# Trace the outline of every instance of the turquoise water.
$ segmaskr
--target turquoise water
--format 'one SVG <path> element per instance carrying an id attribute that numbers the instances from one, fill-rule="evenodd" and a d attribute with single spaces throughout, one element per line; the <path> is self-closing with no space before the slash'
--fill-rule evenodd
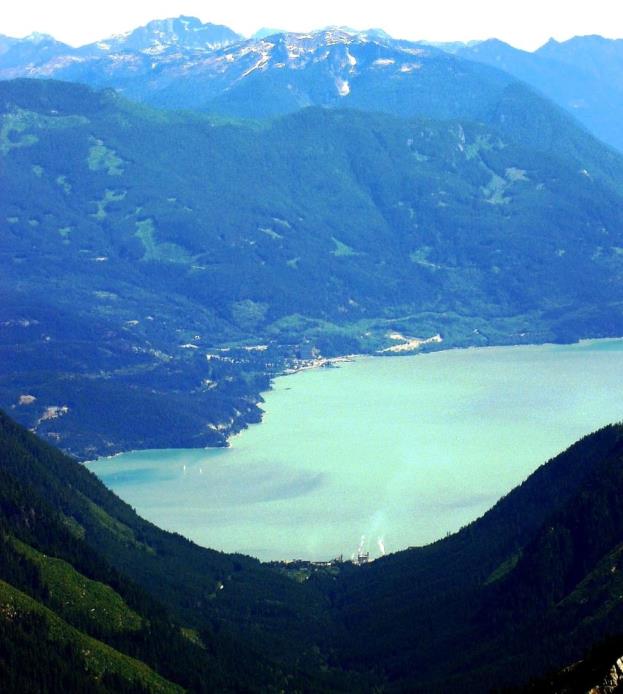
<path id="1" fill-rule="evenodd" d="M 401 358 L 361 358 L 333 369 L 318 369 L 278 378 L 265 399 L 265 420 L 233 438 L 229 449 L 144 451 L 130 453 L 89 464 L 105 483 L 149 520 L 211 548 L 248 553 L 264 560 L 294 558 L 325 559 L 341 553 L 349 557 L 361 544 L 377 557 L 382 543 L 388 552 L 436 540 L 479 516 L 545 461 L 591 430 L 623 418 L 623 340 L 606 340 L 570 346 L 538 346 L 455 350 Z"/>

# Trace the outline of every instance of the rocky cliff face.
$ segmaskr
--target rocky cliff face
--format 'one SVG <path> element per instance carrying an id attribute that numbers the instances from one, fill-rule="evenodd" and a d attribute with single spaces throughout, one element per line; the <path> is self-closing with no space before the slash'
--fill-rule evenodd
<path id="1" fill-rule="evenodd" d="M 611 666 L 603 680 L 597 685 L 593 687 L 589 690 L 588 694 L 612 694 L 617 691 L 620 691 L 620 687 L 623 686 L 623 655 Z"/>

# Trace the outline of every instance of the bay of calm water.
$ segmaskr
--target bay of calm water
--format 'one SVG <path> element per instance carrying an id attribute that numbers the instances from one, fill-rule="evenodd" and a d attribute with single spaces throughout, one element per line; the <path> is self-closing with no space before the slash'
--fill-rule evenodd
<path id="1" fill-rule="evenodd" d="M 233 438 L 228 449 L 157 450 L 134 452 L 88 464 L 90 469 L 142 515 L 165 529 L 177 531 L 202 545 L 229 552 L 238 551 L 263 559 L 328 559 L 341 553 L 350 557 L 362 541 L 373 557 L 380 555 L 382 543 L 388 552 L 433 541 L 477 518 L 545 461 L 597 427 L 623 419 L 623 340 L 600 340 L 565 346 L 554 345 L 454 350 L 401 358 L 359 358 L 338 368 L 309 370 L 276 379 L 273 390 L 265 394 L 265 419 Z"/>

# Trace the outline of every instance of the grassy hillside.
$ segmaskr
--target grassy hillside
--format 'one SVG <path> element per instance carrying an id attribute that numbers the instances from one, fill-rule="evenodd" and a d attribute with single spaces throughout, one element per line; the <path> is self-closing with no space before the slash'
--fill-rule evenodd
<path id="1" fill-rule="evenodd" d="M 98 581 L 94 581 L 77 572 L 73 566 L 64 560 L 42 554 L 28 545 L 15 539 L 14 546 L 18 553 L 37 568 L 49 602 L 55 605 L 71 618 L 72 623 L 89 621 L 96 624 L 96 630 L 117 632 L 138 631 L 143 625 L 143 621 L 138 613 L 130 608 L 119 594 L 109 586 Z"/>
<path id="2" fill-rule="evenodd" d="M 65 690 L 77 691 L 80 682 L 85 686 L 99 690 L 119 691 L 142 690 L 151 692 L 174 693 L 185 691 L 159 676 L 141 662 L 128 657 L 98 641 L 85 635 L 62 620 L 56 614 L 3 581 L 0 581 L 0 621 L 5 621 L 3 638 L 15 645 L 23 635 L 32 642 L 28 662 L 25 657 L 18 666 L 29 672 L 21 676 L 16 671 L 18 664 L 14 661 L 10 663 L 0 661 L 6 686 L 7 679 L 15 681 L 15 688 L 9 687 L 7 691 L 25 691 L 24 680 L 31 680 L 28 686 L 40 686 L 45 682 L 46 670 L 54 659 L 60 660 L 64 654 L 70 653 L 75 657 L 71 672 L 67 674 L 69 681 L 64 682 Z M 38 667 L 36 644 L 43 641 L 53 656 L 44 658 L 43 667 Z M 35 633 L 23 634 L 34 627 Z M 12 633 L 6 633 L 9 624 Z M 79 671 L 84 668 L 84 675 Z"/>
<path id="3" fill-rule="evenodd" d="M 311 109 L 265 123 L 223 123 L 201 115 L 158 112 L 129 104 L 112 93 L 64 83 L 21 80 L 0 83 L 2 185 L 7 194 L 0 199 L 0 233 L 3 264 L 0 351 L 7 368 L 0 376 L 0 403 L 20 420 L 53 442 L 86 458 L 127 448 L 222 445 L 229 433 L 259 418 L 259 395 L 273 374 L 302 353 L 302 344 L 328 355 L 383 348 L 392 330 L 420 337 L 442 334 L 444 346 L 533 342 L 621 334 L 623 160 L 577 127 L 567 116 L 522 86 L 508 84 L 487 107 L 486 122 L 405 120 L 379 114 Z"/>

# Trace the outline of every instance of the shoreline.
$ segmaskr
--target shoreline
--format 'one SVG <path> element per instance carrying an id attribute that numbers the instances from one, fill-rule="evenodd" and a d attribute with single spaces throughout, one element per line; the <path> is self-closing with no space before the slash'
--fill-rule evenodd
<path id="1" fill-rule="evenodd" d="M 273 384 L 275 379 L 321 368 L 339 368 L 339 364 L 350 363 L 366 358 L 397 358 L 411 357 L 434 354 L 441 352 L 463 351 L 489 349 L 526 348 L 535 348 L 549 346 L 556 347 L 580 345 L 584 344 L 613 341 L 623 341 L 623 336 L 613 337 L 580 338 L 572 342 L 544 342 L 524 343 L 457 346 L 439 346 L 432 350 L 423 350 L 419 347 L 410 352 L 400 351 L 390 352 L 383 350 L 367 353 L 359 353 L 330 357 L 319 357 L 309 360 L 301 360 L 296 365 L 288 367 L 275 373 L 270 379 L 269 387 L 259 393 L 260 396 L 273 390 Z M 233 439 L 242 434 L 251 426 L 263 424 L 265 411 L 260 407 L 262 414 L 259 422 L 245 423 L 239 428 L 226 435 L 226 442 L 224 446 L 205 446 L 193 449 L 197 450 L 212 450 L 231 447 Z M 145 448 L 124 450 L 108 455 L 89 460 L 78 461 L 84 465 L 99 461 L 110 460 L 122 455 L 160 449 Z M 183 450 L 189 447 L 171 447 L 170 450 Z M 444 344 L 435 340 L 435 344 Z M 424 345 L 429 344 L 427 340 Z"/>
<path id="2" fill-rule="evenodd" d="M 356 359 L 374 355 L 367 355 L 368 354 L 352 354 L 335 357 L 320 357 L 309 360 L 301 360 L 297 365 L 289 367 L 276 374 L 275 378 L 283 376 L 291 375 L 305 371 L 320 368 L 329 368 L 334 367 L 338 364 L 354 362 Z"/>
<path id="3" fill-rule="evenodd" d="M 340 378 L 345 379 L 344 383 L 352 384 L 351 373 L 356 380 L 360 378 L 367 379 L 368 385 L 364 392 L 371 394 L 374 390 L 376 377 L 384 378 L 387 368 L 394 370 L 391 364 L 396 364 L 396 374 L 405 374 L 398 380 L 389 381 L 395 386 L 385 393 L 391 400 L 400 384 L 408 379 L 408 375 L 415 369 L 419 376 L 411 383 L 415 384 L 411 391 L 418 400 L 429 390 L 421 391 L 417 384 L 421 378 L 426 382 L 428 381 L 427 373 L 431 370 L 435 371 L 440 368 L 439 373 L 445 373 L 445 369 L 450 365 L 454 364 L 453 371 L 459 379 L 461 375 L 473 360 L 481 363 L 479 369 L 486 369 L 481 373 L 486 377 L 488 372 L 488 359 L 483 360 L 464 352 L 461 359 L 448 359 L 441 357 L 431 361 L 417 362 L 413 360 L 405 362 L 372 362 L 368 361 L 361 364 L 361 370 L 354 367 L 332 375 L 319 373 L 310 380 L 306 377 L 291 388 L 299 393 L 295 396 L 297 403 L 297 409 L 292 409 L 288 402 L 282 400 L 279 412 L 286 414 L 290 412 L 296 420 L 305 415 L 306 402 L 310 403 L 309 408 L 313 407 L 313 416 L 323 416 L 323 409 L 322 402 L 307 401 L 309 383 L 309 392 L 315 389 L 315 384 L 320 384 L 321 393 L 326 393 L 332 401 L 339 405 L 340 393 L 347 395 L 351 393 L 348 408 L 361 398 L 357 388 L 350 388 L 346 391 L 341 391 Z M 532 363 L 539 363 L 542 358 L 551 365 L 553 371 L 557 372 L 560 365 L 560 373 L 567 374 L 573 374 L 565 364 L 570 357 L 572 364 L 591 364 L 593 359 L 604 365 L 611 364 L 617 374 L 623 366 L 623 340 L 619 338 L 598 341 L 591 339 L 583 340 L 581 345 L 553 345 L 542 347 L 535 345 L 528 345 L 529 349 L 508 350 L 501 347 L 487 352 L 480 350 L 481 354 L 486 357 L 488 354 L 494 365 L 500 365 L 503 381 L 504 370 L 513 365 L 516 361 Z M 188 465 L 190 480 L 185 483 L 194 485 L 194 479 L 190 473 L 197 474 L 198 466 L 203 465 L 203 474 L 209 472 L 209 468 L 213 462 L 217 464 L 219 479 L 225 479 L 222 475 L 229 476 L 227 464 L 227 459 L 213 458 L 214 452 L 209 449 L 202 448 L 188 451 L 186 456 L 184 450 L 176 458 L 173 452 L 162 451 L 163 455 L 161 459 L 163 465 L 173 465 L 178 472 L 174 474 L 181 475 L 182 462 Z M 313 553 L 309 556 L 303 550 L 280 552 L 276 554 L 259 554 L 263 561 L 292 561 L 296 559 L 312 562 L 322 562 L 327 558 L 336 554 L 332 547 L 319 554 Z M 151 464 L 143 465 L 144 459 L 140 453 L 135 457 L 129 457 L 127 461 L 127 467 L 122 457 L 118 470 L 133 470 L 145 467 L 147 472 Z M 249 552 L 248 547 L 260 547 L 260 545 L 249 540 L 249 544 L 242 544 L 232 549 L 232 546 L 223 547 L 222 551 L 230 552 L 235 551 L 258 556 L 255 552 Z M 110 485 L 115 484 L 113 471 L 105 466 L 110 461 L 101 461 L 102 465 L 94 466 L 99 474 L 106 476 L 110 475 Z M 419 539 L 415 541 L 411 540 L 408 544 L 399 545 L 392 540 L 391 552 L 398 551 L 407 547 L 423 544 Z M 276 420 L 272 420 L 272 413 L 277 411 L 272 408 L 273 401 L 267 398 L 267 412 L 270 416 L 264 419 L 265 426 L 271 426 Z M 244 439 L 239 442 L 233 442 L 236 456 L 241 455 L 240 449 L 247 449 L 247 453 L 255 454 L 246 443 Z M 255 479 L 254 475 L 249 476 L 243 467 L 238 469 L 238 478 L 237 487 L 245 484 L 245 479 Z M 255 443 L 261 440 L 269 446 L 273 446 L 275 440 L 272 434 L 267 437 L 262 436 L 260 440 L 252 437 L 258 435 L 258 429 L 251 436 L 251 441 Z M 543 399 L 538 392 L 538 383 L 546 383 L 553 386 L 557 383 L 566 383 L 559 379 L 551 384 L 547 376 L 549 369 L 543 372 L 545 381 L 536 380 L 537 386 L 537 399 L 540 403 Z M 599 427 L 608 423 L 604 420 L 603 424 L 592 426 L 574 436 L 574 440 L 594 431 Z M 275 384 L 274 390 L 280 392 L 291 389 L 289 382 L 282 381 Z M 516 398 L 516 388 L 508 389 L 507 402 L 512 403 Z M 446 422 L 440 420 L 436 412 L 434 420 L 438 422 L 437 428 L 441 432 L 447 426 Z M 538 458 L 540 463 L 549 459 L 556 454 L 552 452 L 547 452 Z M 200 535 L 193 540 L 212 548 L 216 547 L 214 542 L 200 542 Z M 329 426 L 327 430 L 329 433 L 334 430 L 333 418 L 328 416 Z M 568 444 L 564 441 L 556 448 L 557 452 L 565 449 Z M 259 474 L 272 475 L 270 465 L 267 470 L 260 470 Z M 599 383 L 608 384 L 608 377 L 607 372 L 604 378 L 599 378 Z M 291 442 L 290 449 L 295 451 L 298 446 L 298 442 Z M 512 381 L 521 389 L 522 381 Z M 257 451 L 270 451 L 269 447 L 263 447 Z M 254 463 L 263 463 L 265 458 L 261 457 Z M 122 490 L 124 482 L 119 477 L 120 490 Z M 287 432 L 290 427 L 281 427 L 280 431 Z M 613 416 L 609 421 L 615 422 L 619 416 Z M 358 436 L 352 439 L 352 444 L 356 445 Z M 619 408 L 615 399 L 616 408 L 614 412 L 619 413 Z M 284 547 L 288 549 L 287 538 L 286 536 Z M 158 523 L 160 517 L 156 516 L 154 522 Z M 355 415 L 358 411 L 355 407 L 352 411 Z M 312 457 L 307 458 L 312 461 L 314 453 L 312 448 Z M 265 460 L 270 460 L 269 453 Z M 221 472 L 221 466 L 224 462 L 225 464 Z M 279 480 L 279 474 L 274 478 Z M 431 383 L 437 382 L 434 378 Z M 558 389 L 552 392 L 559 393 Z M 506 490 L 500 492 L 501 496 Z M 243 537 L 241 542 L 246 542 Z M 458 367 L 462 371 L 456 371 Z M 173 456 L 169 461 L 169 455 Z M 336 547 L 342 547 L 338 543 Z M 233 484 L 233 481 L 226 484 Z M 517 484 L 521 483 L 518 479 Z M 561 393 L 565 392 L 564 388 Z"/>

